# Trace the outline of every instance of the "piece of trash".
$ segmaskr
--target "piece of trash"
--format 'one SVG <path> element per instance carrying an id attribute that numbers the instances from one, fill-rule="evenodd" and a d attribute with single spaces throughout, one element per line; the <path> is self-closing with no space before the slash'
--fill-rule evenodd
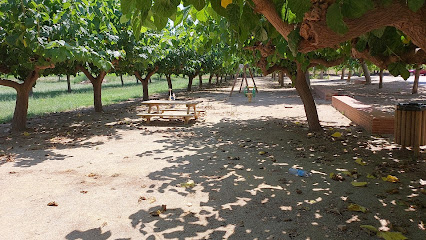
<path id="1" fill-rule="evenodd" d="M 356 187 L 364 187 L 369 183 L 365 182 L 356 182 L 355 181 L 351 182 L 352 185 Z"/>
<path id="2" fill-rule="evenodd" d="M 339 173 L 340 174 L 330 173 L 329 176 L 332 180 L 339 181 L 343 181 L 346 179 Z"/>
<path id="3" fill-rule="evenodd" d="M 339 138 L 343 135 L 339 132 L 336 132 L 331 135 L 333 137 Z"/>
<path id="4" fill-rule="evenodd" d="M 366 208 L 357 204 L 351 204 L 348 206 L 348 210 L 352 211 L 361 212 L 365 213 L 367 210 Z"/>
<path id="5" fill-rule="evenodd" d="M 160 209 L 152 212 L 150 212 L 151 216 L 158 216 L 162 213 L 166 211 L 166 205 L 162 205 Z"/>
<path id="6" fill-rule="evenodd" d="M 305 177 L 310 177 L 312 174 L 309 172 L 301 169 L 291 168 L 289 169 L 289 173 L 296 176 Z"/>
<path id="7" fill-rule="evenodd" d="M 386 177 L 382 177 L 382 180 L 385 181 L 394 183 L 399 182 L 399 179 L 395 176 L 389 175 Z"/>
<path id="8" fill-rule="evenodd" d="M 58 204 L 54 201 L 50 202 L 46 205 L 49 206 L 58 206 Z"/>

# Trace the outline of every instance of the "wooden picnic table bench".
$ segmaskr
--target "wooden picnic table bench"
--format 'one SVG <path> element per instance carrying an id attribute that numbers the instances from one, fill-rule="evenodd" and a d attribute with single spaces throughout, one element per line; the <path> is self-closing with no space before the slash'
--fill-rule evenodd
<path id="1" fill-rule="evenodd" d="M 175 101 L 159 100 L 152 100 L 148 101 L 145 101 L 141 103 L 148 106 L 148 113 L 140 113 L 136 115 L 145 118 L 149 122 L 152 117 L 169 118 L 183 118 L 186 124 L 188 123 L 189 119 L 193 117 L 198 120 L 199 113 L 203 111 L 196 110 L 196 105 L 203 101 L 192 100 L 186 101 L 179 100 Z M 161 108 L 164 106 L 168 106 L 171 105 L 185 105 L 187 109 L 169 108 Z M 156 108 L 156 112 L 152 113 L 152 108 Z M 173 113 L 164 113 L 169 111 Z"/>

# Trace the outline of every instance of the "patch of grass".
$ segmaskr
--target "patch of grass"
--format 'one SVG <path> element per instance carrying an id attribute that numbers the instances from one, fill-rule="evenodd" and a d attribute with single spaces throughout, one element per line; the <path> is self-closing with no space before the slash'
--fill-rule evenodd
<path id="1" fill-rule="evenodd" d="M 67 89 L 66 76 L 61 76 L 60 81 L 58 76 L 51 76 L 40 78 L 33 89 L 33 94 L 29 100 L 28 117 L 32 117 L 54 112 L 59 112 L 77 109 L 83 107 L 93 107 L 93 92 L 91 83 L 80 83 L 88 79 L 81 73 L 78 77 L 71 76 L 71 93 L 67 93 Z M 120 77 L 113 74 L 109 74 L 102 86 L 102 102 L 104 106 L 115 103 L 125 101 L 131 98 L 142 98 L 142 86 L 140 82 L 136 83 L 134 76 L 123 76 L 124 86 L 121 85 Z M 0 123 L 4 123 L 11 120 L 14 112 L 16 97 L 16 92 L 13 88 L 0 86 Z M 149 84 L 149 94 L 169 92 L 167 82 L 164 77 L 161 77 L 156 74 L 152 78 L 152 83 Z M 186 89 L 188 82 L 188 78 L 174 77 L 172 81 L 174 89 Z M 193 81 L 193 86 L 197 85 L 199 81 Z"/>

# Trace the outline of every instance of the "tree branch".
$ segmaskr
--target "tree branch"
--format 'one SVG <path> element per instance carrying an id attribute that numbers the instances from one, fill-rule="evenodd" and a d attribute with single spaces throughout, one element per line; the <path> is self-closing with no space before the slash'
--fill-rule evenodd
<path id="1" fill-rule="evenodd" d="M 3 79 L 0 78 L 0 85 L 14 88 L 16 90 L 22 85 L 16 82 L 11 80 Z"/>
<path id="2" fill-rule="evenodd" d="M 267 19 L 283 37 L 287 40 L 288 40 L 288 35 L 290 32 L 294 30 L 294 26 L 286 23 L 282 20 L 280 16 L 276 10 L 276 8 L 273 3 L 269 0 L 253 0 L 253 1 L 255 5 L 255 11 L 264 15 Z"/>
<path id="3" fill-rule="evenodd" d="M 332 61 L 328 61 L 324 59 L 311 59 L 310 61 L 310 65 L 307 67 L 310 68 L 319 65 L 321 65 L 325 67 L 332 67 L 340 64 L 344 62 L 345 58 L 343 57 L 336 59 Z"/>
<path id="4" fill-rule="evenodd" d="M 160 66 L 155 66 L 154 69 L 149 72 L 148 73 L 145 78 L 146 79 L 150 79 L 152 76 L 154 74 L 158 71 L 159 67 Z"/>
<path id="5" fill-rule="evenodd" d="M 359 18 L 353 19 L 344 19 L 348 29 L 347 33 L 341 35 L 333 31 L 327 26 L 325 14 L 327 9 L 322 10 L 320 15 L 314 6 L 311 12 L 306 13 L 304 21 L 301 26 L 300 33 L 303 39 L 300 43 L 299 47 L 299 51 L 304 53 L 312 51 L 317 49 L 336 46 L 340 43 L 357 37 L 363 34 L 382 27 L 388 26 L 392 26 L 397 28 L 403 32 L 412 39 L 413 43 L 422 49 L 426 49 L 426 29 L 425 27 L 426 21 L 425 17 L 426 13 L 426 8 L 425 6 L 416 12 L 411 11 L 406 4 L 396 0 L 388 7 L 378 7 L 368 12 Z"/>
<path id="6" fill-rule="evenodd" d="M 38 72 L 38 71 L 48 69 L 55 68 L 55 64 L 51 63 L 51 64 L 44 66 L 35 66 L 34 70 Z"/>
<path id="7" fill-rule="evenodd" d="M 96 78 L 92 76 L 88 70 L 84 67 L 80 65 L 79 64 L 76 68 L 85 74 L 86 77 L 92 82 L 93 82 L 97 79 Z"/>

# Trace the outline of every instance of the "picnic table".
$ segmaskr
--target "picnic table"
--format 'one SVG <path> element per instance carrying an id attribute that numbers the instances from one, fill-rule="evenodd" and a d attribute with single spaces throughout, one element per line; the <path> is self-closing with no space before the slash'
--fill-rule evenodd
<path id="1" fill-rule="evenodd" d="M 142 102 L 142 104 L 148 106 L 148 113 L 140 113 L 136 115 L 145 118 L 149 123 L 152 116 L 153 117 L 158 117 L 162 118 L 167 117 L 172 117 L 183 118 L 186 124 L 188 123 L 189 119 L 193 117 L 193 118 L 197 119 L 200 111 L 196 109 L 197 104 L 201 103 L 203 101 L 193 100 L 184 101 L 182 100 L 171 101 L 165 100 L 151 100 Z M 170 108 L 170 105 L 174 106 L 177 105 L 184 105 L 187 109 L 177 108 Z M 153 109 L 156 109 L 156 113 L 152 112 Z"/>

